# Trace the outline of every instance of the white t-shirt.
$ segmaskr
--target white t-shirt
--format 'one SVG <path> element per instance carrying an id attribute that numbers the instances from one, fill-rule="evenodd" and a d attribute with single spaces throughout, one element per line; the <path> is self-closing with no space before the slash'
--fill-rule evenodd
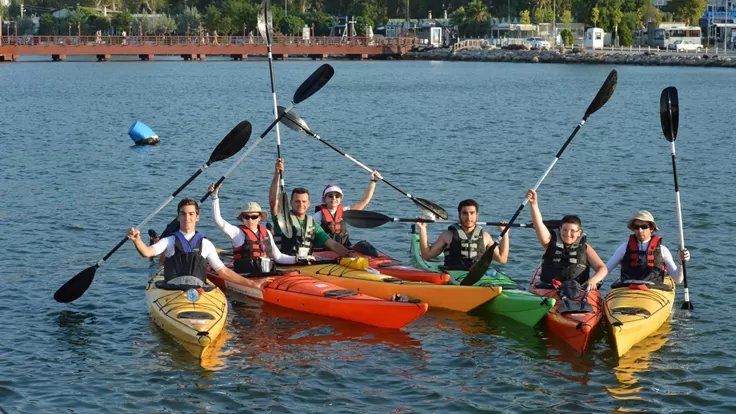
<path id="1" fill-rule="evenodd" d="M 316 226 L 321 224 L 323 219 L 323 215 L 321 209 L 320 210 L 315 213 L 314 213 L 312 217 L 315 222 Z M 333 218 L 335 214 L 337 210 L 338 209 L 328 209 L 333 216 Z M 351 209 L 350 207 L 343 207 L 343 211 L 347 211 Z"/>
<path id="2" fill-rule="evenodd" d="M 678 284 L 682 283 L 683 278 L 677 265 L 673 259 L 670 251 L 663 245 L 660 246 L 666 269 L 672 278 L 674 282 Z M 613 255 L 606 264 L 609 274 L 620 264 L 624 257 L 628 243 L 628 241 L 619 246 Z M 649 241 L 643 242 L 637 240 L 639 251 L 647 251 L 651 238 Z"/>
<path id="3" fill-rule="evenodd" d="M 201 241 L 201 256 L 206 259 L 213 270 L 218 271 L 225 266 L 218 256 L 215 246 L 206 238 Z M 175 247 L 176 237 L 173 235 L 162 239 L 153 245 L 155 251 L 155 255 L 158 255 L 164 252 L 166 257 L 168 258 L 174 255 L 175 251 Z M 193 233 L 182 233 L 185 239 L 189 241 L 193 238 L 196 233 L 192 232 Z"/>
<path id="4" fill-rule="evenodd" d="M 220 215 L 219 198 L 212 201 L 212 208 L 213 216 L 216 226 L 231 239 L 232 244 L 234 248 L 242 246 L 245 242 L 246 237 L 243 231 L 238 227 L 231 224 L 224 220 Z M 279 264 L 290 265 L 297 263 L 297 257 L 284 254 L 279 250 L 274 241 L 274 237 L 270 231 L 266 229 L 270 240 L 273 259 Z M 259 235 L 257 230 L 255 235 Z"/>

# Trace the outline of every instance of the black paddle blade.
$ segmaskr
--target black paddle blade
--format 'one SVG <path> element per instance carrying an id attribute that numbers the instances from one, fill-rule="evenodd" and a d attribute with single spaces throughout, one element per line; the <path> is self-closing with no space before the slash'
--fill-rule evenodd
<path id="1" fill-rule="evenodd" d="M 307 79 L 302 83 L 293 96 L 293 103 L 297 104 L 307 99 L 322 88 L 330 80 L 334 74 L 334 70 L 332 66 L 328 64 L 323 64 Z"/>
<path id="2" fill-rule="evenodd" d="M 208 165 L 218 161 L 228 159 L 242 149 L 248 141 L 252 132 L 252 125 L 247 121 L 243 121 L 232 129 L 213 151 L 208 161 Z"/>
<path id="3" fill-rule="evenodd" d="M 433 220 L 447 220 L 449 216 L 446 210 L 441 207 L 435 203 L 426 199 L 414 197 L 413 199 L 417 207 L 418 207 L 422 214 L 428 217 Z"/>
<path id="4" fill-rule="evenodd" d="M 161 233 L 160 238 L 162 239 L 172 235 L 178 231 L 180 227 L 180 225 L 177 217 L 177 218 L 173 219 L 166 227 L 164 231 Z"/>
<path id="5" fill-rule="evenodd" d="M 674 86 L 663 89 L 660 100 L 660 106 L 661 124 L 664 135 L 669 142 L 673 142 L 676 140 L 679 122 L 679 106 L 678 91 Z"/>
<path id="6" fill-rule="evenodd" d="M 293 229 L 291 225 L 289 220 L 290 212 L 290 208 L 289 199 L 286 193 L 285 188 L 281 192 L 277 217 L 277 222 L 282 234 L 287 238 L 292 238 L 294 234 L 293 233 Z"/>
<path id="7" fill-rule="evenodd" d="M 686 310 L 693 310 L 694 308 L 691 302 L 687 301 L 689 302 L 684 302 L 682 306 L 681 305 L 681 309 Z"/>
<path id="8" fill-rule="evenodd" d="M 297 132 L 303 133 L 307 133 L 311 132 L 306 122 L 297 114 L 293 111 L 289 111 L 288 113 L 285 113 L 286 109 L 282 106 L 277 106 L 278 113 L 281 118 L 281 123 L 291 129 Z"/>
<path id="9" fill-rule="evenodd" d="M 614 93 L 617 83 L 617 74 L 616 70 L 612 70 L 603 85 L 602 85 L 594 99 L 589 106 L 583 118 L 585 120 L 596 111 L 603 107 Z"/>
<path id="10" fill-rule="evenodd" d="M 343 219 L 350 225 L 357 228 L 375 228 L 392 221 L 392 218 L 383 214 L 371 211 L 357 210 L 347 210 L 343 212 Z"/>
<path id="11" fill-rule="evenodd" d="M 70 303 L 82 296 L 88 289 L 92 283 L 94 278 L 97 267 L 96 265 L 88 268 L 79 273 L 69 280 L 54 293 L 54 298 L 57 302 L 64 303 Z"/>

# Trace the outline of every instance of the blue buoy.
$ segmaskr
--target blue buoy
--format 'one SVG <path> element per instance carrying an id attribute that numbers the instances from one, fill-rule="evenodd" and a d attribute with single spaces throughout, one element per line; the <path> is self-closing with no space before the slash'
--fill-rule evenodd
<path id="1" fill-rule="evenodd" d="M 153 130 L 142 122 L 138 120 L 129 128 L 128 134 L 133 140 L 136 145 L 154 145 L 159 144 L 160 140 L 159 138 Z"/>

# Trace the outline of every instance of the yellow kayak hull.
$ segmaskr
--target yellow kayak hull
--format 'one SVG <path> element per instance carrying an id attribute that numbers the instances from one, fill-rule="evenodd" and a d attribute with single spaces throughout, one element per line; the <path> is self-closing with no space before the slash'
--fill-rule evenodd
<path id="1" fill-rule="evenodd" d="M 670 316 L 676 292 L 674 283 L 670 277 L 666 277 L 664 284 L 671 287 L 671 291 L 656 289 L 641 290 L 624 287 L 611 289 L 605 297 L 605 315 L 612 334 L 617 353 L 619 357 L 627 353 L 632 347 L 658 330 Z"/>
<path id="2" fill-rule="evenodd" d="M 227 320 L 228 304 L 225 296 L 219 288 L 200 293 L 199 298 L 194 304 L 187 299 L 185 291 L 160 289 L 156 287 L 156 281 L 163 281 L 163 275 L 157 274 L 147 283 L 146 294 L 151 319 L 160 327 L 180 343 L 193 355 L 198 358 L 202 358 L 212 346 L 214 346 L 222 333 Z"/>
<path id="3" fill-rule="evenodd" d="M 446 285 L 406 281 L 377 273 L 363 270 L 356 270 L 337 264 L 317 264 L 319 265 L 289 266 L 283 269 L 298 270 L 303 274 L 311 276 L 315 278 L 356 292 L 383 299 L 392 299 L 396 294 L 419 300 L 428 304 L 430 308 L 435 307 L 463 312 L 467 312 L 489 301 L 499 295 L 502 291 L 502 287 L 485 287 Z"/>

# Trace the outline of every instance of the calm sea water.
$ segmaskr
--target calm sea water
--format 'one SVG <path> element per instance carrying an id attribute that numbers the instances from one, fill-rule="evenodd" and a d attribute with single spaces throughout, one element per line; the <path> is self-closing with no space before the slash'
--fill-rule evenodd
<path id="1" fill-rule="evenodd" d="M 580 356 L 548 336 L 544 328 L 530 329 L 512 323 L 435 310 L 400 331 L 387 331 L 303 314 L 246 300 L 232 304 L 228 335 L 218 358 L 201 364 L 149 321 L 144 294 L 145 282 L 154 269 L 127 244 L 100 269 L 89 292 L 72 304 L 56 304 L 51 295 L 62 283 L 103 256 L 131 226 L 139 223 L 204 162 L 220 139 L 242 119 L 254 124 L 253 142 L 271 118 L 267 63 L 266 62 L 22 63 L 0 65 L 1 114 L 0 231 L 4 291 L 0 314 L 3 325 L 0 344 L 0 406 L 9 412 L 474 412 L 485 411 L 528 412 L 734 412 L 736 405 L 732 317 L 731 313 L 734 215 L 733 69 L 618 67 L 619 83 L 612 100 L 588 121 L 539 190 L 541 208 L 549 219 L 573 212 L 581 215 L 590 242 L 605 260 L 628 235 L 625 223 L 636 209 L 652 210 L 668 247 L 676 248 L 677 232 L 669 144 L 662 136 L 658 111 L 660 90 L 672 84 L 679 89 L 681 116 L 677 148 L 686 242 L 693 256 L 688 269 L 695 312 L 680 311 L 681 288 L 670 323 L 619 361 L 604 328 L 598 331 L 588 353 Z M 296 109 L 315 131 L 414 195 L 433 200 L 452 212 L 458 201 L 472 196 L 481 204 L 481 220 L 508 220 L 584 113 L 612 66 L 539 65 L 423 62 L 332 62 L 337 74 L 324 89 Z M 288 187 L 306 186 L 317 196 L 328 182 L 342 185 L 348 203 L 359 200 L 370 176 L 316 140 L 281 129 Z M 265 206 L 277 148 L 271 134 L 223 185 L 223 216 L 230 220 L 241 205 L 252 200 Z M 511 256 L 504 270 L 521 282 L 529 279 L 542 253 L 532 232 L 512 230 Z M 387 225 L 375 230 L 353 230 L 354 239 L 366 238 L 391 255 L 408 260 L 408 226 Z M 283 103 L 320 62 L 276 62 L 277 91 Z M 418 214 L 411 201 L 381 183 L 369 209 L 402 218 Z M 126 130 L 136 118 L 146 122 L 163 138 L 159 147 L 134 148 Z M 214 165 L 181 195 L 197 198 L 233 163 L 227 160 Z M 199 228 L 219 246 L 227 247 L 227 239 L 214 228 L 206 203 Z M 160 231 L 176 212 L 173 203 L 150 224 Z M 432 237 L 444 229 L 432 227 Z"/>

